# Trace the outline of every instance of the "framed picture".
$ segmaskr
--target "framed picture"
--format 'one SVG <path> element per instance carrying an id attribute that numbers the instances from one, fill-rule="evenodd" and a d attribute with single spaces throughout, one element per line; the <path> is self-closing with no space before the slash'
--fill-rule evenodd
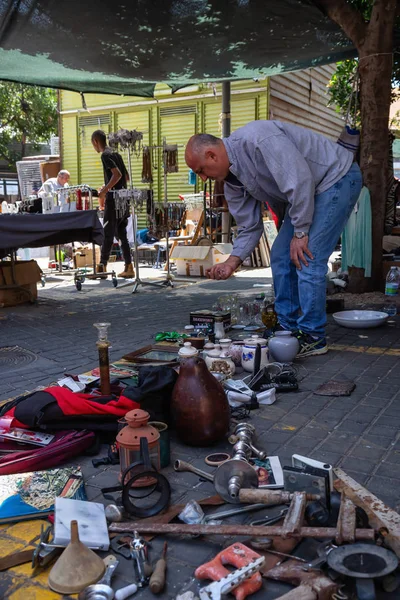
<path id="1" fill-rule="evenodd" d="M 124 360 L 132 364 L 145 365 L 163 365 L 174 366 L 178 364 L 178 347 L 170 347 L 158 345 L 149 345 L 123 356 Z"/>

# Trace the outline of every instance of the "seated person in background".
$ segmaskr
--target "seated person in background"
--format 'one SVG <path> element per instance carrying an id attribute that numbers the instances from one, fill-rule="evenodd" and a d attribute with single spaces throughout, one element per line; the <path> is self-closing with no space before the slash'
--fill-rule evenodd
<path id="1" fill-rule="evenodd" d="M 50 192 L 53 192 L 65 187 L 68 187 L 68 183 L 70 178 L 70 173 L 66 170 L 61 170 L 56 177 L 50 178 L 45 181 L 39 190 L 38 193 L 45 191 L 44 185 L 50 185 L 51 187 Z"/>

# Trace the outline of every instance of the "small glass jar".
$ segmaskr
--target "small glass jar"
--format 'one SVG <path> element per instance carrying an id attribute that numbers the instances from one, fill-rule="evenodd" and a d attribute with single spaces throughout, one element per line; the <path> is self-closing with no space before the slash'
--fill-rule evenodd
<path id="1" fill-rule="evenodd" d="M 220 340 L 220 339 L 225 337 L 225 331 L 222 317 L 215 317 L 214 326 L 214 332 L 216 340 Z"/>

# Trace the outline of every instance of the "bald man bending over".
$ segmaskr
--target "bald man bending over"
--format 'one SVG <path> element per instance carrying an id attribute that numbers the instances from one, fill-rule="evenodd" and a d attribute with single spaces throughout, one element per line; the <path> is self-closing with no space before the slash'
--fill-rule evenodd
<path id="1" fill-rule="evenodd" d="M 354 207 L 362 186 L 361 173 L 350 152 L 335 142 L 304 128 L 282 122 L 258 120 L 250 123 L 232 133 L 230 137 L 222 139 L 206 134 L 193 135 L 187 143 L 185 158 L 188 166 L 204 181 L 208 179 L 224 181 L 224 191 L 230 211 L 238 225 L 238 235 L 234 242 L 232 253 L 225 263 L 213 266 L 206 274 L 213 279 L 227 279 L 251 253 L 257 244 L 263 230 L 261 206 L 266 201 L 276 214 L 285 216 L 271 252 L 271 263 L 275 292 L 275 307 L 279 320 L 278 329 L 291 331 L 300 341 L 300 355 L 307 356 L 326 353 L 328 349 L 325 336 L 326 312 L 326 282 L 327 262 Z"/>

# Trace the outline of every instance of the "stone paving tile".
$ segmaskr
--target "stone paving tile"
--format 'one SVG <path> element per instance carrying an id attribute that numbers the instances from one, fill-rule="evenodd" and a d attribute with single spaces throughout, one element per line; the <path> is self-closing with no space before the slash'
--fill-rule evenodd
<path id="1" fill-rule="evenodd" d="M 384 463 L 376 463 L 375 461 L 367 460 L 359 458 L 354 458 L 348 457 L 342 460 L 340 465 L 342 469 L 349 473 L 350 470 L 357 471 L 364 474 L 371 475 L 377 465 L 381 465 Z M 378 468 L 381 469 L 381 466 Z"/>
<path id="2" fill-rule="evenodd" d="M 389 452 L 385 459 L 385 462 L 393 464 L 396 464 L 400 465 L 400 450 L 396 450 L 394 449 Z M 394 474 L 396 471 L 394 468 L 393 470 Z"/>

